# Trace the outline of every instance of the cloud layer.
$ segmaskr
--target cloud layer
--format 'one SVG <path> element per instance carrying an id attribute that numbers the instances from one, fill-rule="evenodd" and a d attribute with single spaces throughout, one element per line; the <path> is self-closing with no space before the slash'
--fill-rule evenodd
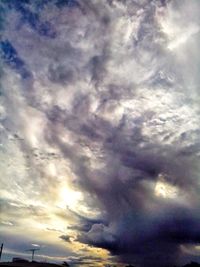
<path id="1" fill-rule="evenodd" d="M 28 1 L 2 1 L 0 6 L 4 19 L 1 24 L 1 40 L 0 44 L 1 64 L 1 85 L 0 108 L 1 198 L 2 226 L 12 241 L 12 235 L 19 231 L 24 239 L 22 228 L 31 223 L 31 234 L 38 230 L 42 232 L 48 244 L 52 243 L 63 252 L 63 245 L 66 249 L 66 258 L 71 256 L 70 262 L 97 265 L 104 260 L 131 263 L 141 267 L 162 266 L 182 263 L 195 255 L 200 241 L 199 224 L 199 159 L 200 153 L 199 132 L 199 54 L 198 50 L 200 22 L 199 15 L 200 5 L 197 0 L 185 1 L 122 1 L 118 0 L 104 1 L 36 1 L 32 3 Z M 97 255 L 89 259 L 92 250 L 97 250 Z M 47 232 L 53 234 L 50 241 Z"/>

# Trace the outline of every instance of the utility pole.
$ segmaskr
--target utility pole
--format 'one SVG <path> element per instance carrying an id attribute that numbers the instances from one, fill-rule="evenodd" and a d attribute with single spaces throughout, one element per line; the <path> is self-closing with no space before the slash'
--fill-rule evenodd
<path id="1" fill-rule="evenodd" d="M 29 251 L 32 252 L 32 262 L 34 259 L 35 251 L 41 250 L 38 248 L 39 249 L 34 248 L 36 249 L 29 249 L 25 251 Z"/>
<path id="2" fill-rule="evenodd" d="M 1 244 L 0 253 L 0 261 L 1 259 L 3 248 L 3 243 Z"/>

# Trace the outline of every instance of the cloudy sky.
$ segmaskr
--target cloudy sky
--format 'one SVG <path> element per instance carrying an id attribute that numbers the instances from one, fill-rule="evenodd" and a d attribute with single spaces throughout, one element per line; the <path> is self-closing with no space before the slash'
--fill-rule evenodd
<path id="1" fill-rule="evenodd" d="M 0 170 L 0 242 L 4 242 L 4 251 L 2 260 L 11 260 L 13 256 L 31 258 L 27 249 L 40 247 L 35 259 L 58 262 L 65 260 L 74 266 L 91 266 L 96 267 L 111 263 L 121 266 L 129 262 L 137 267 L 160 267 L 186 263 L 190 260 L 200 260 L 200 97 L 199 89 L 200 79 L 199 71 L 200 61 L 199 45 L 200 37 L 200 0 L 41 0 L 0 0 Z"/>

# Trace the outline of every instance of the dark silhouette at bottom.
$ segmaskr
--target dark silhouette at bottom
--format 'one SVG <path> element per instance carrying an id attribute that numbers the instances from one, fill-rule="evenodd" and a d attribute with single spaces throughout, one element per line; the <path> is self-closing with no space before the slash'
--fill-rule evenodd
<path id="1" fill-rule="evenodd" d="M 11 262 L 0 262 L 0 267 L 70 267 L 71 265 L 65 261 L 63 263 L 59 264 L 43 262 L 29 261 L 25 259 L 21 258 L 13 258 L 13 261 Z M 200 267 L 200 264 L 196 262 L 192 262 L 183 266 L 182 267 Z M 124 267 L 137 267 L 136 265 L 128 264 L 129 265 L 124 265 Z M 105 267 L 107 266 L 111 267 L 116 267 L 116 265 L 105 265 Z M 180 267 L 182 266 L 169 266 L 172 267 Z"/>
<path id="2" fill-rule="evenodd" d="M 189 264 L 187 264 L 182 267 L 200 267 L 200 264 L 196 262 L 192 262 Z"/>

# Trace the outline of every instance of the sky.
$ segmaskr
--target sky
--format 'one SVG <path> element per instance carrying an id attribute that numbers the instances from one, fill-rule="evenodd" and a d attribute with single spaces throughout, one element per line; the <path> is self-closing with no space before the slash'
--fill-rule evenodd
<path id="1" fill-rule="evenodd" d="M 41 248 L 36 253 L 36 260 L 55 262 L 67 261 L 71 266 L 99 266 L 132 264 L 137 267 L 163 267 L 184 264 L 191 260 L 200 261 L 200 95 L 199 90 L 200 78 L 199 74 L 200 56 L 199 50 L 200 32 L 200 0 L 52 0 L 0 0 L 0 171 L 0 242 L 5 244 L 2 259 L 6 261 L 16 257 L 31 258 L 31 253 L 26 249 Z"/>

